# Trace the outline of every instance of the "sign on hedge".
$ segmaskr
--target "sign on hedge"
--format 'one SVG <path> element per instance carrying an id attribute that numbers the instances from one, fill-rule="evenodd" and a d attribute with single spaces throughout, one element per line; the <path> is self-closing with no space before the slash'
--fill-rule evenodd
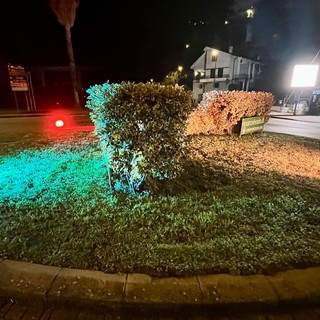
<path id="1" fill-rule="evenodd" d="M 240 136 L 246 134 L 248 134 L 262 131 L 264 126 L 264 116 L 255 116 L 257 117 L 244 118 L 242 119 L 241 126 Z"/>

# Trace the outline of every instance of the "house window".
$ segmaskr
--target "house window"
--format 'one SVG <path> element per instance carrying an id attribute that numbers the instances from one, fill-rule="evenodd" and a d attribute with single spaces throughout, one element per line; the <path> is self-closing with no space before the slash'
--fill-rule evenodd
<path id="1" fill-rule="evenodd" d="M 223 76 L 223 68 L 218 68 L 218 78 L 222 78 Z"/>
<path id="2" fill-rule="evenodd" d="M 215 82 L 217 83 L 214 83 L 214 88 L 219 88 L 219 82 Z"/>
<path id="3" fill-rule="evenodd" d="M 210 72 L 210 76 L 211 78 L 215 78 L 216 76 L 216 69 L 211 69 Z"/>

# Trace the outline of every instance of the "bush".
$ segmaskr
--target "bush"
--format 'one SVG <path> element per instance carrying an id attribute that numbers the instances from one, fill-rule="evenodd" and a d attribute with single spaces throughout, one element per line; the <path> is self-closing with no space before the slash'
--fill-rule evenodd
<path id="1" fill-rule="evenodd" d="M 219 134 L 235 132 L 237 126 L 241 119 L 245 117 L 264 116 L 266 121 L 269 119 L 268 115 L 270 114 L 273 103 L 273 94 L 264 92 L 222 91 L 210 91 L 212 92 L 205 93 L 203 99 L 195 110 L 190 115 L 188 119 L 186 133 L 189 134 Z"/>
<path id="2" fill-rule="evenodd" d="M 89 95 L 86 106 L 92 110 L 91 117 L 96 127 L 96 133 L 99 137 L 104 154 L 104 159 L 108 169 L 109 186 L 111 190 L 134 194 L 144 190 L 155 192 L 161 180 L 174 177 L 181 169 L 181 161 L 183 154 L 183 145 L 186 120 L 192 109 L 192 94 L 178 86 L 167 86 L 155 83 L 124 83 L 118 84 L 112 84 L 96 85 L 88 90 Z"/>

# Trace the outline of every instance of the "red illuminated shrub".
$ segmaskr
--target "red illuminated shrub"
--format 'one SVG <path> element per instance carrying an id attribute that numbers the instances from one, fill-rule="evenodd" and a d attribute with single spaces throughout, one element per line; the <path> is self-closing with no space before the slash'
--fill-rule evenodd
<path id="1" fill-rule="evenodd" d="M 221 92 L 213 91 L 205 94 L 203 99 L 195 110 L 189 116 L 187 123 L 186 134 L 221 134 L 234 132 L 237 125 L 242 118 L 256 116 L 265 116 L 266 122 L 269 118 L 269 116 L 273 102 L 273 96 L 271 93 L 263 92 L 251 92 L 235 91 L 229 92 L 219 91 Z"/>

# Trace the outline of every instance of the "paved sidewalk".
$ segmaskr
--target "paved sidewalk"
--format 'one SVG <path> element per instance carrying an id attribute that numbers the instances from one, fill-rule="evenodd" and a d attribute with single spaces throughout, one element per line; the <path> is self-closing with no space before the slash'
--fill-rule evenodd
<path id="1" fill-rule="evenodd" d="M 155 320 L 228 320 L 314 320 L 320 320 L 320 308 L 302 309 L 291 311 L 284 311 L 261 313 L 262 312 L 246 313 L 241 313 L 235 314 L 231 312 L 206 314 L 188 315 L 186 316 L 169 314 L 166 315 L 155 312 L 147 315 L 137 315 L 131 314 L 106 312 L 103 310 L 92 310 L 80 308 L 56 306 L 46 307 L 42 305 L 33 303 L 27 303 L 12 299 L 0 300 L 0 319 L 11 320 L 74 320 L 140 320 L 144 319 Z"/>
<path id="2" fill-rule="evenodd" d="M 307 308 L 320 307 L 320 268 L 313 268 L 289 271 L 270 276 L 259 275 L 247 276 L 234 276 L 225 274 L 196 276 L 181 278 L 172 277 L 164 278 L 154 278 L 145 274 L 108 274 L 98 271 L 91 271 L 54 267 L 8 260 L 1 260 L 0 265 L 0 297 L 8 297 L 41 303 L 47 308 L 53 305 L 64 306 L 75 306 L 99 309 L 113 313 L 150 313 L 150 312 L 191 315 L 206 312 L 211 313 L 224 312 L 230 310 L 236 313 L 253 312 L 270 312 L 282 309 Z"/>

